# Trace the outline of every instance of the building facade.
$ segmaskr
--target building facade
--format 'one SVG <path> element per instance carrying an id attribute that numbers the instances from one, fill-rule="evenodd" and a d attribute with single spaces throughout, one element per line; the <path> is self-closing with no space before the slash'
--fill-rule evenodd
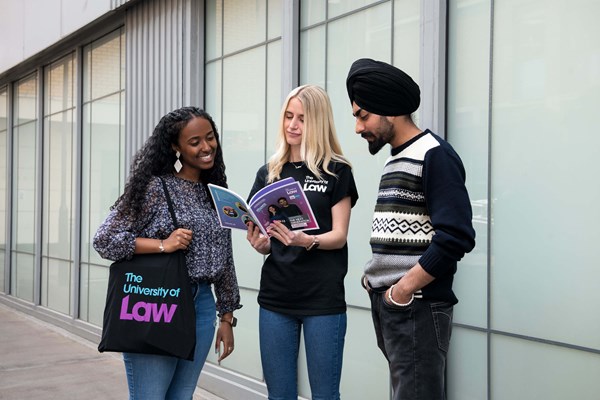
<path id="1" fill-rule="evenodd" d="M 598 313 L 600 270 L 595 266 L 594 247 L 600 237 L 593 221 L 600 221 L 599 208 L 593 205 L 600 197 L 595 164 L 600 101 L 600 28 L 594 21 L 600 13 L 600 3 L 590 0 L 100 0 L 89 3 L 72 0 L 0 0 L 0 135 L 0 302 L 98 342 L 110 263 L 94 252 L 90 241 L 108 209 L 122 191 L 131 160 L 163 114 L 184 105 L 202 106 L 213 116 L 220 131 L 230 187 L 241 194 L 249 192 L 256 171 L 273 151 L 281 103 L 290 89 L 309 82 L 324 87 L 331 97 L 337 130 L 344 152 L 353 164 L 360 198 L 352 213 L 348 243 L 350 264 L 346 282 L 348 321 L 341 390 L 343 399 L 389 399 L 388 366 L 376 346 L 367 297 L 359 282 L 365 262 L 370 258 L 369 234 L 379 175 L 388 152 L 372 156 L 356 133 L 345 86 L 345 76 L 354 59 L 368 57 L 390 62 L 408 72 L 421 86 L 422 104 L 415 116 L 418 125 L 446 137 L 464 160 L 477 234 L 477 247 L 460 262 L 454 285 L 458 296 L 447 374 L 449 400 L 557 399 L 597 399 L 600 388 L 600 321 Z M 262 257 L 251 249 L 242 232 L 233 232 L 235 260 L 244 308 L 237 312 L 236 352 L 219 366 L 211 354 L 198 385 L 227 399 L 265 399 L 259 354 L 257 295 Z M 301 397 L 310 398 L 305 359 L 301 350 L 299 379 Z"/>

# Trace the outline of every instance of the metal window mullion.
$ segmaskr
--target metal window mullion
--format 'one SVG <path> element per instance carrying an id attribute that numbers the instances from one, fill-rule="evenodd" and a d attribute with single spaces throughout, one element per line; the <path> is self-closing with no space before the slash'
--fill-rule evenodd
<path id="1" fill-rule="evenodd" d="M 492 243 L 492 225 L 489 218 L 492 214 L 492 153 L 492 130 L 493 114 L 492 110 L 493 102 L 493 78 L 494 70 L 493 66 L 494 54 L 494 17 L 495 1 L 490 0 L 490 11 L 489 72 L 488 83 L 489 87 L 488 108 L 488 149 L 487 194 L 487 214 L 488 222 L 486 227 L 487 231 L 487 253 L 486 257 L 487 269 L 487 303 L 486 307 L 487 315 L 487 347 L 486 351 L 487 359 L 487 372 L 486 376 L 487 382 L 487 399 L 492 399 L 492 363 L 491 359 L 492 353 L 492 336 L 491 315 L 492 311 L 491 300 L 491 290 L 492 286 L 491 275 Z"/>
<path id="2" fill-rule="evenodd" d="M 75 95 L 75 105 L 74 109 L 75 129 L 72 146 L 73 146 L 73 176 L 72 180 L 73 188 L 72 197 L 74 206 L 73 215 L 78 216 L 74 219 L 72 227 L 72 248 L 71 252 L 73 262 L 71 266 L 71 317 L 78 320 L 80 313 L 80 304 L 79 300 L 80 294 L 81 261 L 82 206 L 82 147 L 83 123 L 83 47 L 77 47 L 75 54 L 75 69 L 74 84 L 76 92 Z"/>
<path id="3" fill-rule="evenodd" d="M 291 90 L 299 85 L 299 53 L 300 31 L 299 27 L 300 15 L 300 4 L 299 0 L 286 0 L 283 2 L 282 13 L 282 76 L 281 97 L 282 103 Z"/>
<path id="4" fill-rule="evenodd" d="M 43 129 L 44 121 L 43 109 L 44 103 L 44 82 L 43 67 L 37 68 L 37 89 L 38 93 L 37 100 L 36 140 L 37 144 L 36 149 L 35 160 L 37 160 L 35 186 L 36 190 L 34 211 L 35 215 L 34 222 L 34 234 L 36 238 L 34 248 L 34 285 L 33 302 L 36 306 L 41 304 L 42 257 L 43 223 L 43 175 L 44 153 L 44 133 Z"/>
<path id="5" fill-rule="evenodd" d="M 447 1 L 431 0 L 421 0 L 421 29 L 420 64 L 421 98 L 419 125 L 423 128 L 430 128 L 440 136 L 445 137 L 446 57 L 447 7 Z"/>
<path id="6" fill-rule="evenodd" d="M 13 195 L 13 174 L 14 168 L 13 164 L 14 160 L 13 153 L 14 139 L 13 141 L 14 129 L 14 120 L 13 116 L 14 108 L 14 96 L 13 94 L 14 86 L 13 82 L 7 85 L 7 103 L 8 107 L 7 120 L 7 156 L 6 193 L 5 236 L 6 240 L 5 247 L 4 278 L 4 292 L 10 295 L 11 279 L 12 242 L 12 235 Z"/>
<path id="7" fill-rule="evenodd" d="M 184 63 L 182 90 L 183 101 L 183 105 L 194 105 L 204 109 L 204 97 L 203 99 L 204 90 L 205 61 L 204 48 L 205 44 L 204 29 L 202 29 L 204 25 L 205 0 L 197 1 L 187 1 L 185 7 L 184 19 L 185 23 L 184 36 L 184 49 L 183 53 Z"/>

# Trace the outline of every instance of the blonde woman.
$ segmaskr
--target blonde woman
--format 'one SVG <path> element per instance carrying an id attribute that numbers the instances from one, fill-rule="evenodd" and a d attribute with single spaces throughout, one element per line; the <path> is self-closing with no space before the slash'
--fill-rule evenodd
<path id="1" fill-rule="evenodd" d="M 268 256 L 263 264 L 258 302 L 260 306 L 259 324 L 262 367 L 270 399 L 297 399 L 297 364 L 300 336 L 303 331 L 310 386 L 313 399 L 340 399 L 339 388 L 341 375 L 343 348 L 347 322 L 344 283 L 348 265 L 347 238 L 351 209 L 359 198 L 350 164 L 344 157 L 336 135 L 330 101 L 325 91 L 318 86 L 304 85 L 293 90 L 286 99 L 281 111 L 277 149 L 267 164 L 259 169 L 249 197 L 268 184 L 290 176 L 299 181 L 307 196 L 319 225 L 319 230 L 305 231 L 290 230 L 282 221 L 273 221 L 269 228 L 267 237 L 261 235 L 257 227 L 249 223 L 247 238 L 256 251 Z"/>

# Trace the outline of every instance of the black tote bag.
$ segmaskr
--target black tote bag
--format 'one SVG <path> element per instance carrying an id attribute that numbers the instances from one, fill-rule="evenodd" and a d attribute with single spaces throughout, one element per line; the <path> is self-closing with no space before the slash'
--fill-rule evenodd
<path id="1" fill-rule="evenodd" d="M 99 352 L 109 351 L 167 355 L 193 361 L 196 340 L 195 311 L 193 297 L 184 254 L 181 250 L 173 253 L 137 254 L 130 259 L 114 262 L 110 268 L 106 303 L 104 313 L 102 337 L 98 347 Z M 161 178 L 170 213 L 176 229 L 178 225 L 166 184 Z"/>

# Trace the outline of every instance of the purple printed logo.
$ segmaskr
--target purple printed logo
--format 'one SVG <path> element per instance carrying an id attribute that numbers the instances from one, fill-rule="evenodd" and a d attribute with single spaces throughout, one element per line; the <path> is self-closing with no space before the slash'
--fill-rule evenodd
<path id="1" fill-rule="evenodd" d="M 152 288 L 141 286 L 144 280 L 142 276 L 128 272 L 125 273 L 126 281 L 123 288 L 123 293 L 129 294 L 122 299 L 122 306 L 120 316 L 120 320 L 134 320 L 140 322 L 160 322 L 164 320 L 165 323 L 170 323 L 177 309 L 177 304 L 172 304 L 151 302 L 139 301 L 132 306 L 131 311 L 129 309 L 129 295 L 130 293 L 161 298 L 171 297 L 178 298 L 180 293 L 181 288 L 173 288 L 169 289 L 164 287 Z"/>
<path id="2" fill-rule="evenodd" d="M 149 303 L 141 301 L 135 303 L 129 312 L 129 294 L 123 298 L 120 316 L 120 320 L 134 320 L 140 322 L 161 322 L 164 318 L 164 322 L 170 323 L 177 308 L 176 304 L 169 305 L 165 303 L 157 304 L 159 303 Z"/>

